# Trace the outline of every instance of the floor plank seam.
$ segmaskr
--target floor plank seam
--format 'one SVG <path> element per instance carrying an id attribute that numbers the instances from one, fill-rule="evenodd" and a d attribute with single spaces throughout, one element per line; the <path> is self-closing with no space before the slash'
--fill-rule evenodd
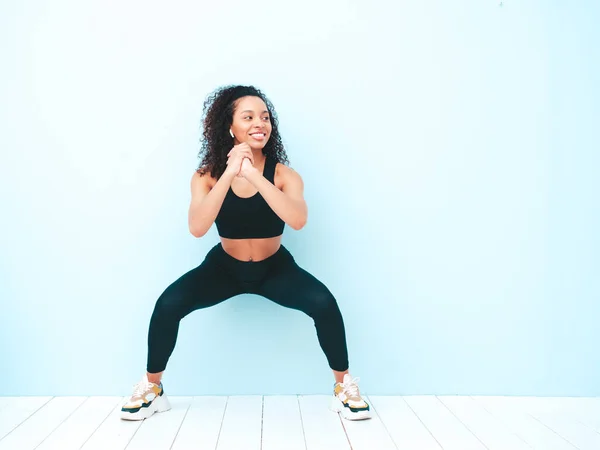
<path id="1" fill-rule="evenodd" d="M 296 395 L 296 397 L 298 405 L 298 409 L 299 411 L 301 424 L 304 442 L 305 450 L 308 450 L 306 439 L 306 437 L 303 420 L 301 407 L 300 402 L 300 396 L 298 395 Z"/>
<path id="2" fill-rule="evenodd" d="M 126 450 L 129 446 L 137 433 L 146 419 L 144 419 L 137 422 L 139 422 L 139 423 L 131 437 L 128 441 L 126 445 L 123 450 Z M 118 420 L 122 420 L 124 419 L 118 418 Z"/>
<path id="3" fill-rule="evenodd" d="M 337 414 L 344 432 L 349 445 L 350 450 L 353 450 L 352 443 L 349 436 L 348 435 L 344 422 L 344 420 L 342 417 L 341 413 L 338 412 Z"/>
<path id="4" fill-rule="evenodd" d="M 536 417 L 529 413 L 525 413 L 552 432 L 562 439 L 575 448 L 579 450 L 579 447 L 578 447 L 567 439 L 551 428 Z"/>
<path id="5" fill-rule="evenodd" d="M 465 428 L 468 431 L 488 450 L 490 450 L 480 438 L 456 415 L 436 394 L 436 399 L 457 419 Z"/>
<path id="6" fill-rule="evenodd" d="M 223 425 L 225 416 L 226 413 L 229 400 L 229 396 L 227 396 L 225 406 L 223 412 L 221 423 L 219 429 L 215 446 L 215 450 L 217 450 L 219 443 L 219 441 Z"/>
<path id="7" fill-rule="evenodd" d="M 586 423 L 585 423 L 578 419 L 575 419 L 575 420 L 589 429 L 593 431 L 598 434 L 600 434 L 600 429 L 596 429 L 596 428 Z"/>
<path id="8" fill-rule="evenodd" d="M 82 402 L 66 417 L 55 427 L 51 430 L 49 434 L 43 438 L 41 442 L 36 446 L 35 446 L 33 450 L 35 450 L 40 446 L 42 445 L 44 441 L 45 441 L 62 425 L 84 404 L 87 402 L 90 397 L 86 397 L 83 402 Z"/>
<path id="9" fill-rule="evenodd" d="M 399 448 L 388 429 L 383 420 L 382 416 L 381 416 L 377 413 L 377 409 L 375 405 L 368 395 L 367 397 L 370 405 L 373 409 L 373 410 L 379 419 L 380 422 L 383 426 L 390 439 L 394 445 L 397 450 L 399 450 Z"/>
<path id="10" fill-rule="evenodd" d="M 4 436 L 0 437 L 0 442 L 8 436 L 20 426 L 28 420 L 40 410 L 53 400 L 55 397 L 53 396 L 46 402 L 38 408 L 27 417 L 20 422 L 7 433 Z"/>
<path id="11" fill-rule="evenodd" d="M 106 421 L 112 414 L 115 408 L 117 408 L 123 400 L 124 399 L 119 399 L 116 405 L 112 407 L 107 415 L 87 438 L 82 444 L 79 448 L 79 450 L 81 450 L 86 444 Z"/>
<path id="12" fill-rule="evenodd" d="M 171 444 L 169 448 L 169 450 L 171 450 L 176 441 L 178 435 L 185 420 L 194 400 L 194 397 L 192 397 L 191 401 L 187 408 L 183 418 L 180 423 L 176 433 Z"/>
<path id="13" fill-rule="evenodd" d="M 263 394 L 262 398 L 262 402 L 261 421 L 261 429 L 260 446 L 261 450 L 262 450 L 263 446 L 263 442 L 264 426 L 264 409 L 265 397 Z"/>
<path id="14" fill-rule="evenodd" d="M 504 420 L 494 414 L 489 410 L 488 410 L 483 402 L 479 401 L 474 397 L 472 396 L 468 396 L 472 399 L 477 403 L 492 417 L 504 426 L 506 429 L 511 431 L 513 435 L 514 435 L 532 449 L 535 450 L 535 449 L 532 444 L 528 442 L 521 436 L 516 432 L 512 431 L 512 427 L 508 426 Z"/>
<path id="15" fill-rule="evenodd" d="M 419 416 L 410 405 L 404 398 L 402 395 L 402 400 L 404 401 L 407 406 L 413 413 L 432 437 L 442 450 L 443 450 L 443 446 L 441 444 L 433 434 L 431 431 L 425 424 Z"/>

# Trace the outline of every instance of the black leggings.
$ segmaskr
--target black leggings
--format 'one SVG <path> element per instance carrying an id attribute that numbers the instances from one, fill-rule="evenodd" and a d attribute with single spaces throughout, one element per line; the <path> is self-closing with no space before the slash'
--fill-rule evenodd
<path id="1" fill-rule="evenodd" d="M 157 300 L 149 325 L 147 372 L 152 373 L 161 372 L 165 369 L 176 343 L 180 320 L 193 311 L 198 309 L 210 307 L 239 294 L 248 293 L 261 295 L 283 306 L 304 312 L 314 320 L 319 343 L 326 356 L 330 368 L 337 371 L 344 371 L 348 369 L 348 357 L 343 319 L 335 299 L 325 285 L 297 265 L 289 251 L 282 246 L 274 255 L 257 262 L 240 261 L 227 254 L 223 249 L 220 243 L 210 250 L 201 264 L 182 276 L 168 287 Z"/>

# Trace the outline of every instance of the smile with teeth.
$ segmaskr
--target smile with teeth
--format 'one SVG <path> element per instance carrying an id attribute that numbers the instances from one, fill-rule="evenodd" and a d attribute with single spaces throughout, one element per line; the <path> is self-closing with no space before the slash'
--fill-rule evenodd
<path id="1" fill-rule="evenodd" d="M 257 133 L 249 134 L 253 137 L 257 139 L 261 139 L 265 137 L 265 133 L 259 132 Z"/>

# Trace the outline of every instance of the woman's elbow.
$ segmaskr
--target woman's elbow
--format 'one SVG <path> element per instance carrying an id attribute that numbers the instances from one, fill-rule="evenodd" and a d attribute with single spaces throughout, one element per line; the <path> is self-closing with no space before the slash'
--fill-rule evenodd
<path id="1" fill-rule="evenodd" d="M 290 224 L 291 227 L 295 230 L 299 230 L 303 228 L 306 225 L 307 219 L 308 218 L 304 217 L 297 220 Z"/>
<path id="2" fill-rule="evenodd" d="M 202 237 L 206 234 L 207 230 L 202 229 L 195 226 L 193 226 L 190 222 L 189 226 L 189 230 L 192 235 L 197 238 L 201 238 Z"/>
<path id="3" fill-rule="evenodd" d="M 192 229 L 190 229 L 190 233 L 196 238 L 200 238 L 205 235 L 204 234 L 199 232 Z"/>

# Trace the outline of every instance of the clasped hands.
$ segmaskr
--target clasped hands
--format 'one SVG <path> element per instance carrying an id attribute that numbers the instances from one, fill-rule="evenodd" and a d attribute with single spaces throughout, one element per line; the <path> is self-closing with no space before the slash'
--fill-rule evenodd
<path id="1" fill-rule="evenodd" d="M 233 173 L 238 177 L 245 177 L 253 171 L 257 170 L 254 166 L 254 156 L 248 143 L 241 143 L 234 146 L 227 155 L 228 157 L 226 172 Z"/>

